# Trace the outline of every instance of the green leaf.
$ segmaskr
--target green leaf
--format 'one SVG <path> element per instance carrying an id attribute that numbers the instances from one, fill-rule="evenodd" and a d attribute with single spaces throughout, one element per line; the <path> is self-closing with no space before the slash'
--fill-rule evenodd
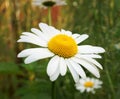
<path id="1" fill-rule="evenodd" d="M 19 68 L 18 65 L 12 62 L 1 62 L 0 65 L 0 74 L 17 74 L 19 72 Z"/>
<path id="2" fill-rule="evenodd" d="M 27 94 L 21 97 L 21 99 L 51 99 L 50 95 L 49 95 L 45 93 L 31 93 L 33 94 L 30 93 L 28 94 Z"/>
<path id="3" fill-rule="evenodd" d="M 28 81 L 28 83 L 26 83 L 26 85 L 18 89 L 15 94 L 17 96 L 22 98 L 20 99 L 50 99 L 51 89 L 51 82 L 44 80 L 37 80 L 36 78 L 36 80 L 32 82 Z"/>

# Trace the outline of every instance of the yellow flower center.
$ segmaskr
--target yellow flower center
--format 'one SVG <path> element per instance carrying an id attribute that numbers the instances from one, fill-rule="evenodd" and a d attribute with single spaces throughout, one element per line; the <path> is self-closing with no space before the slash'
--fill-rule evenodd
<path id="1" fill-rule="evenodd" d="M 78 50 L 77 45 L 74 39 L 73 38 L 63 34 L 58 34 L 60 35 L 57 35 L 50 39 L 50 41 L 48 43 L 48 49 L 52 52 L 59 56 L 66 58 L 69 58 L 73 56 L 77 53 Z"/>
<path id="2" fill-rule="evenodd" d="M 88 81 L 84 83 L 84 86 L 87 87 L 93 87 L 94 85 L 94 83 L 90 81 Z"/>

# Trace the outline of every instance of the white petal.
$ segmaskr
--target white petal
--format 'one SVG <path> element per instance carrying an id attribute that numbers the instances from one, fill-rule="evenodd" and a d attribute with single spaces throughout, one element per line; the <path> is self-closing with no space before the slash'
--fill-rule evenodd
<path id="1" fill-rule="evenodd" d="M 90 58 L 85 58 L 85 59 L 94 64 L 101 69 L 103 69 L 102 65 L 94 59 Z"/>
<path id="2" fill-rule="evenodd" d="M 89 92 L 93 90 L 91 88 L 87 88 L 86 91 Z"/>
<path id="3" fill-rule="evenodd" d="M 56 35 L 60 33 L 60 31 L 55 28 L 51 26 L 49 26 L 50 29 L 53 34 Z"/>
<path id="4" fill-rule="evenodd" d="M 34 37 L 38 36 L 34 34 L 29 32 L 22 32 L 23 37 L 25 35 L 26 36 Z"/>
<path id="5" fill-rule="evenodd" d="M 61 29 L 61 33 L 64 34 L 69 35 L 67 36 L 72 36 L 72 32 L 71 31 L 67 31 L 63 29 Z"/>
<path id="6" fill-rule="evenodd" d="M 47 69 L 47 73 L 50 77 L 51 76 L 56 72 L 56 70 L 58 67 L 60 63 L 60 57 L 58 56 L 54 56 L 50 61 L 48 64 Z"/>
<path id="7" fill-rule="evenodd" d="M 22 42 L 34 44 L 39 46 L 46 47 L 47 47 L 47 44 L 42 42 L 37 42 L 34 40 L 30 38 L 23 38 L 21 39 L 20 39 L 16 42 Z"/>
<path id="8" fill-rule="evenodd" d="M 19 38 L 22 38 L 22 36 L 26 36 L 32 38 L 37 38 L 41 39 L 38 35 L 28 32 L 23 32 L 21 37 Z"/>
<path id="9" fill-rule="evenodd" d="M 66 2 L 63 0 L 54 0 L 56 1 L 56 5 L 66 5 Z"/>
<path id="10" fill-rule="evenodd" d="M 70 31 L 65 31 L 65 34 L 69 36 L 72 36 L 72 32 Z"/>
<path id="11" fill-rule="evenodd" d="M 26 58 L 24 62 L 27 64 L 34 62 L 38 60 L 50 57 L 54 56 L 55 55 L 48 50 L 49 49 L 44 48 L 40 48 L 40 49 L 32 52 L 31 50 L 32 53 Z M 29 50 L 21 52 L 18 56 L 21 56 L 22 58 L 23 53 L 25 53 L 26 52 L 28 53 L 25 54 L 28 55 L 29 53 L 31 53 L 26 51 L 30 51 Z"/>
<path id="12" fill-rule="evenodd" d="M 46 42 L 38 37 L 37 35 L 31 33 L 27 33 L 25 31 L 21 37 L 20 35 L 20 39 L 16 42 L 23 42 L 35 44 L 40 46 L 47 47 L 47 42 Z"/>
<path id="13" fill-rule="evenodd" d="M 68 67 L 72 75 L 75 82 L 78 82 L 79 80 L 79 76 L 72 66 L 67 59 L 65 60 Z"/>
<path id="14" fill-rule="evenodd" d="M 77 38 L 75 40 L 78 45 L 80 43 L 89 37 L 87 34 L 83 34 L 81 35 Z"/>
<path id="15" fill-rule="evenodd" d="M 86 81 L 90 81 L 92 80 L 88 77 L 84 80 Z"/>
<path id="16" fill-rule="evenodd" d="M 61 31 L 64 35 L 66 31 L 63 29 L 61 29 Z"/>
<path id="17" fill-rule="evenodd" d="M 86 78 L 86 75 L 84 71 L 79 64 L 73 61 L 71 60 L 73 59 L 69 60 L 70 63 L 74 69 L 82 78 Z"/>
<path id="18" fill-rule="evenodd" d="M 82 59 L 83 59 L 95 65 L 101 69 L 103 69 L 102 65 L 94 59 L 93 59 L 90 57 L 83 56 L 77 55 L 75 56 Z"/>
<path id="19" fill-rule="evenodd" d="M 39 6 L 46 0 L 33 0 L 32 3 L 34 5 Z"/>
<path id="20" fill-rule="evenodd" d="M 32 2 L 33 5 L 40 6 L 40 2 L 38 1 L 33 0 L 35 1 Z"/>
<path id="21" fill-rule="evenodd" d="M 67 71 L 67 66 L 64 59 L 61 57 L 60 60 L 60 73 L 63 77 L 66 73 Z"/>
<path id="22" fill-rule="evenodd" d="M 27 32 L 23 32 L 22 34 L 23 35 L 19 37 L 22 39 L 26 38 L 31 39 L 32 39 L 37 42 L 41 42 L 46 44 L 46 41 L 41 37 L 35 34 Z M 44 34 L 44 36 L 45 36 L 45 35 Z"/>
<path id="23" fill-rule="evenodd" d="M 94 65 L 87 62 L 81 59 L 75 57 L 71 58 L 76 62 L 80 64 L 84 67 L 94 75 L 98 78 L 100 77 L 99 71 Z"/>
<path id="24" fill-rule="evenodd" d="M 50 80 L 53 81 L 54 81 L 58 78 L 59 74 L 59 69 L 58 67 L 56 71 L 51 77 L 50 75 Z"/>
<path id="25" fill-rule="evenodd" d="M 56 35 L 60 33 L 60 31 L 51 26 L 46 25 L 48 24 L 40 23 L 39 26 L 42 31 L 43 32 L 44 32 L 49 39 Z"/>
<path id="26" fill-rule="evenodd" d="M 81 83 L 77 83 L 79 84 L 76 84 L 76 89 L 80 91 L 82 94 L 85 90 L 85 88 Z"/>
<path id="27" fill-rule="evenodd" d="M 50 53 L 50 51 L 46 48 L 29 48 L 31 49 L 26 49 L 20 52 L 17 57 L 26 57 L 33 54 L 36 54 L 44 52 L 47 53 L 45 52 Z M 52 53 L 52 55 L 53 55 L 53 54 Z"/>
<path id="28" fill-rule="evenodd" d="M 106 51 L 101 47 L 98 47 L 89 45 L 81 45 L 83 46 L 78 46 L 79 52 L 80 53 L 102 53 Z"/>
<path id="29" fill-rule="evenodd" d="M 46 41 L 48 41 L 48 39 L 45 35 L 44 33 L 43 33 L 39 30 L 35 28 L 33 28 L 30 30 L 41 38 Z"/>
<path id="30" fill-rule="evenodd" d="M 76 56 L 80 57 L 84 57 L 97 58 L 102 58 L 100 55 L 96 54 L 79 54 L 79 52 Z"/>
<path id="31" fill-rule="evenodd" d="M 85 89 L 84 87 L 80 89 L 81 94 L 82 93 L 86 90 Z"/>
<path id="32" fill-rule="evenodd" d="M 85 79 L 80 79 L 79 82 L 81 85 L 84 85 L 85 81 L 86 83 Z"/>
<path id="33" fill-rule="evenodd" d="M 81 34 L 74 34 L 71 36 L 75 39 L 81 36 L 79 35 Z"/>
<path id="34" fill-rule="evenodd" d="M 39 26 L 42 31 L 46 36 L 46 37 L 50 39 L 52 35 L 53 37 L 53 34 L 52 34 L 48 25 L 44 23 L 40 23 Z"/>

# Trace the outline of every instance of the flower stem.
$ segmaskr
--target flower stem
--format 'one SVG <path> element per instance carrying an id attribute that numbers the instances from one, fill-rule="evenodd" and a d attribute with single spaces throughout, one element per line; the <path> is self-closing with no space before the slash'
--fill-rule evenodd
<path id="1" fill-rule="evenodd" d="M 51 98 L 54 99 L 56 98 L 55 93 L 55 82 L 52 82 L 51 93 Z M 51 25 L 52 25 L 52 21 L 51 12 L 51 7 L 48 7 L 48 24 Z"/>
<path id="2" fill-rule="evenodd" d="M 52 99 L 53 99 L 57 98 L 55 96 L 55 82 L 52 82 L 52 91 L 51 95 Z"/>
<path id="3" fill-rule="evenodd" d="M 48 21 L 49 25 L 52 25 L 52 21 L 51 12 L 51 7 L 48 7 Z"/>

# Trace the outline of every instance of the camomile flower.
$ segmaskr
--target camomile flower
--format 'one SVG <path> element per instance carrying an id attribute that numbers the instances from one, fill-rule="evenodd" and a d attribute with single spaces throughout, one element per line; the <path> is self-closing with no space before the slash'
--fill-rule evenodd
<path id="1" fill-rule="evenodd" d="M 88 78 L 90 77 L 83 79 L 82 77 L 75 85 L 77 90 L 78 90 L 82 93 L 86 91 L 86 92 L 90 92 L 95 93 L 95 89 L 97 89 L 101 88 L 102 83 L 103 82 L 99 80 L 94 78 Z"/>
<path id="2" fill-rule="evenodd" d="M 33 0 L 32 4 L 35 5 L 43 7 L 51 7 L 55 5 L 66 5 L 66 4 L 65 0 Z"/>
<path id="3" fill-rule="evenodd" d="M 75 82 L 76 82 L 79 80 L 79 76 L 80 76 L 85 79 L 86 75 L 82 67 L 82 66 L 92 73 L 94 75 L 97 77 L 101 77 L 100 76 L 98 68 L 102 69 L 102 66 L 93 58 L 101 58 L 101 56 L 97 54 L 105 52 L 105 50 L 103 48 L 95 46 L 87 45 L 77 45 L 79 44 L 83 41 L 88 38 L 88 35 L 86 34 L 81 34 L 83 35 L 77 34 L 72 34 L 72 32 L 61 29 L 63 30 L 58 30 L 55 28 L 44 23 L 40 23 L 39 25 L 40 29 L 41 30 L 34 28 L 31 29 L 32 33 L 30 32 L 23 32 L 18 41 L 19 42 L 24 42 L 34 44 L 38 46 L 37 48 L 32 48 L 26 49 L 19 53 L 18 56 L 19 58 L 26 57 L 25 61 L 25 64 L 27 64 L 43 59 L 47 58 L 51 58 L 48 64 L 47 69 L 47 73 L 50 78 L 51 81 L 55 81 L 58 77 L 60 75 L 64 76 L 66 73 L 68 68 L 72 75 Z"/>
<path id="4" fill-rule="evenodd" d="M 115 48 L 118 50 L 120 50 L 120 43 L 116 43 L 118 44 L 115 44 Z"/>

